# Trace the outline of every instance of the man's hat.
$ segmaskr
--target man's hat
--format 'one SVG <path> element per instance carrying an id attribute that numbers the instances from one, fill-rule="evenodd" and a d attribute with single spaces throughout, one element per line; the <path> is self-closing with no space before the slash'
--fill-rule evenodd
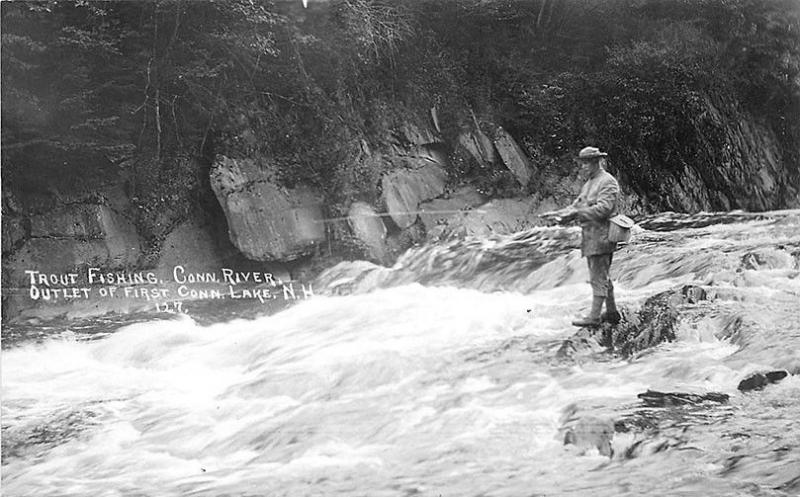
<path id="1" fill-rule="evenodd" d="M 604 157 L 608 155 L 607 153 L 601 152 L 598 148 L 594 147 L 585 147 L 580 151 L 578 156 L 578 160 L 592 159 L 600 157 Z"/>

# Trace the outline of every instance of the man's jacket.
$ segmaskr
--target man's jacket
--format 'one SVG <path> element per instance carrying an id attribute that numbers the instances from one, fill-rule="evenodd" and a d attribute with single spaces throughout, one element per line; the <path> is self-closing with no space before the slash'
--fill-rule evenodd
<path id="1" fill-rule="evenodd" d="M 619 199 L 619 185 L 615 178 L 604 170 L 600 169 L 597 173 L 584 184 L 580 194 L 573 204 L 577 211 L 577 216 L 582 228 L 582 237 L 581 252 L 583 257 L 615 252 L 618 243 L 608 241 L 609 219 L 617 214 Z"/>

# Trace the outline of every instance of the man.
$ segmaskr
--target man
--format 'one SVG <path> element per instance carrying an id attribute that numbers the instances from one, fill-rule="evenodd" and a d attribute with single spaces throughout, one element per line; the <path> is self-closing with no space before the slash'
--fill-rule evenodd
<path id="1" fill-rule="evenodd" d="M 609 273 L 613 253 L 617 247 L 617 243 L 608 241 L 609 219 L 617 214 L 619 199 L 619 185 L 615 178 L 605 170 L 607 154 L 594 147 L 586 147 L 580 151 L 577 159 L 581 165 L 581 175 L 587 179 L 578 197 L 569 207 L 546 215 L 563 223 L 576 219 L 580 222 L 582 233 L 581 253 L 587 260 L 593 294 L 592 306 L 589 315 L 571 322 L 576 326 L 598 326 L 603 318 L 616 324 L 620 318 L 616 307 L 612 284 Z M 601 317 L 602 306 L 605 301 L 607 313 Z"/>

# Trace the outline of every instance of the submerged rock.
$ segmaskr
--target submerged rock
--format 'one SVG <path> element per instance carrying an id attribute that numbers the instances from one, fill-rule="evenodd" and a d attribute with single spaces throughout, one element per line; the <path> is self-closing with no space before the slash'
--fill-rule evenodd
<path id="1" fill-rule="evenodd" d="M 677 392 L 662 392 L 651 390 L 645 392 L 637 395 L 648 407 L 665 407 L 687 405 L 697 405 L 706 402 L 725 403 L 730 399 L 727 394 L 715 392 L 711 392 L 704 394 L 697 394 Z"/>
<path id="2" fill-rule="evenodd" d="M 582 328 L 568 338 L 563 341 L 556 353 L 556 358 L 564 360 L 573 360 L 582 356 L 586 357 L 604 350 L 602 346 L 598 343 L 597 339 L 589 328 Z"/>
<path id="3" fill-rule="evenodd" d="M 581 455 L 596 449 L 603 456 L 612 457 L 614 453 L 612 446 L 615 430 L 614 423 L 611 419 L 599 416 L 587 415 L 576 416 L 577 409 L 573 406 L 566 408 L 565 414 L 562 418 L 564 422 L 561 429 L 564 445 L 573 445 L 577 447 Z"/>
<path id="4" fill-rule="evenodd" d="M 788 371 L 780 370 L 763 373 L 761 372 L 753 374 L 741 381 L 737 387 L 739 391 L 745 392 L 764 389 L 763 388 L 770 384 L 779 382 L 788 376 Z"/>
<path id="5" fill-rule="evenodd" d="M 635 314 L 621 307 L 620 320 L 616 324 L 610 320 L 601 324 L 597 331 L 601 343 L 625 356 L 629 356 L 637 352 L 654 346 L 662 342 L 675 340 L 675 333 L 679 320 L 679 306 L 687 304 L 695 304 L 700 301 L 707 299 L 707 293 L 703 288 L 692 285 L 686 285 L 679 289 L 668 290 L 648 298 L 640 309 Z"/>

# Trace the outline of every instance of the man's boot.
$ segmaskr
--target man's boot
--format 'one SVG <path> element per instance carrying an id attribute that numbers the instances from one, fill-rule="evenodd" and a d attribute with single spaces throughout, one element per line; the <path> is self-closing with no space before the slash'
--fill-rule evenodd
<path id="1" fill-rule="evenodd" d="M 592 327 L 599 326 L 601 322 L 600 318 L 601 310 L 605 297 L 601 296 L 593 296 L 591 311 L 589 315 L 585 317 L 577 319 L 571 323 L 575 326 L 582 327 Z"/>
<path id="2" fill-rule="evenodd" d="M 609 284 L 609 286 L 605 302 L 606 308 L 606 312 L 601 315 L 601 321 L 610 323 L 615 325 L 620 322 L 621 318 L 616 306 L 613 285 Z"/>

